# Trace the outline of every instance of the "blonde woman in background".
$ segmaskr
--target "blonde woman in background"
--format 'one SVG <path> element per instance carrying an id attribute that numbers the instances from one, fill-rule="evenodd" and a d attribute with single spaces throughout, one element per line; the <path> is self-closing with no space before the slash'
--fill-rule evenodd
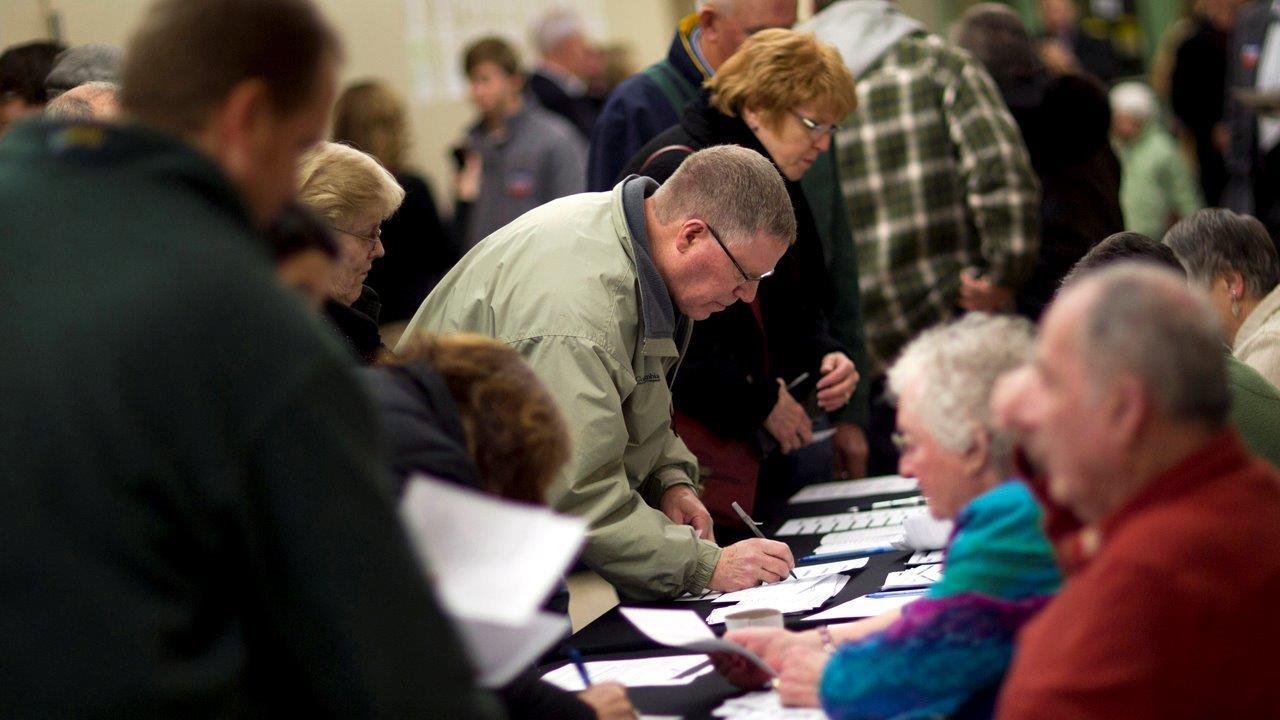
<path id="1" fill-rule="evenodd" d="M 459 258 L 457 242 L 440 218 L 429 181 L 407 167 L 408 129 L 406 108 L 397 95 L 386 85 L 376 80 L 363 80 L 347 86 L 335 105 L 333 140 L 366 152 L 381 162 L 405 191 L 404 200 L 398 211 L 383 223 L 381 240 L 388 259 L 374 265 L 364 283 L 378 293 L 382 303 L 381 323 L 390 324 L 408 320 L 438 281 Z"/>

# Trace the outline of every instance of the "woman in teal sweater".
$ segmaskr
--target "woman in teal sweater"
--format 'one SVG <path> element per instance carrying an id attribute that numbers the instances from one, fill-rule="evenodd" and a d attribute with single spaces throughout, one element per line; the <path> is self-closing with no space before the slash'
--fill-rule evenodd
<path id="1" fill-rule="evenodd" d="M 778 690 L 787 705 L 821 705 L 832 719 L 877 718 L 989 717 L 990 707 L 1011 657 L 1014 637 L 1021 626 L 1058 590 L 1061 579 L 1051 548 L 1040 527 L 1040 510 L 1026 486 L 1011 479 L 1012 438 L 992 424 L 989 399 L 998 376 L 1026 362 L 1032 343 L 1032 327 L 1021 319 L 971 314 L 956 322 L 929 330 L 907 346 L 888 374 L 889 391 L 897 397 L 901 473 L 918 478 L 934 517 L 955 519 L 956 528 L 948 546 L 943 578 L 920 599 L 898 610 L 864 621 L 798 633 L 776 630 L 733 631 L 725 636 L 759 653 L 778 671 Z M 732 680 L 751 680 L 729 672 Z"/>

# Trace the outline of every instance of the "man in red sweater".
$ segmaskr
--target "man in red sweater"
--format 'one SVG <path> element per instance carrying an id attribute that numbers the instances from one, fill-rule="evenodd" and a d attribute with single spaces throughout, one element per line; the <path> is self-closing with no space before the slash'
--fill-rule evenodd
<path id="1" fill-rule="evenodd" d="M 1002 387 L 995 411 L 1017 431 L 1029 456 L 1047 473 L 1048 527 L 1070 576 L 1062 592 L 1022 631 L 996 713 L 999 720 L 1109 718 L 1231 718 L 1280 717 L 1280 687 L 1273 668 L 1280 628 L 1280 473 L 1251 455 L 1227 422 L 1229 400 L 1220 329 L 1207 303 L 1173 275 L 1149 266 L 1121 265 L 1085 277 L 1066 289 L 1045 316 L 1034 363 Z"/>

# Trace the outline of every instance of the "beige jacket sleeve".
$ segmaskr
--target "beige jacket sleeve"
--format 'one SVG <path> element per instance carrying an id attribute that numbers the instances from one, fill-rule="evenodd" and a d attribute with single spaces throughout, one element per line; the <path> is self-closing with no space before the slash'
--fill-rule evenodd
<path id="1" fill-rule="evenodd" d="M 636 423 L 627 397 L 637 384 L 629 366 L 589 339 L 565 335 L 531 337 L 512 344 L 533 367 L 560 405 L 572 440 L 571 459 L 556 480 L 547 498 L 558 511 L 582 517 L 590 524 L 584 562 L 626 596 L 635 599 L 671 598 L 686 592 L 701 592 L 709 581 L 722 550 L 713 543 L 698 539 L 692 527 L 675 524 L 642 497 L 641 486 L 650 498 L 672 484 L 692 484 L 692 455 L 671 432 L 669 423 Z M 650 472 L 636 478 L 639 467 L 628 468 L 627 457 L 657 457 Z M 663 428 L 637 436 L 632 427 L 652 425 Z"/>

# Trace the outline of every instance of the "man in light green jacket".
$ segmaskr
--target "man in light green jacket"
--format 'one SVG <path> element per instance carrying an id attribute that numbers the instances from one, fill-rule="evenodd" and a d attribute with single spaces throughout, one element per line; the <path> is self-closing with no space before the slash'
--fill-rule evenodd
<path id="1" fill-rule="evenodd" d="M 671 382 L 695 321 L 740 300 L 751 302 L 761 278 L 768 275 L 795 237 L 794 212 L 777 170 L 762 155 L 734 146 L 721 146 L 694 153 L 661 188 L 647 178 L 630 177 L 609 192 L 581 194 L 555 200 L 524 215 L 479 243 L 438 285 L 413 318 L 405 334 L 473 332 L 495 337 L 517 349 L 556 396 L 572 436 L 572 456 L 547 498 L 557 510 L 586 518 L 590 528 L 583 561 L 629 598 L 668 598 L 709 589 L 731 591 L 785 578 L 794 562 L 786 544 L 753 538 L 722 549 L 714 543 L 710 516 L 697 495 L 697 460 L 671 430 Z"/>

